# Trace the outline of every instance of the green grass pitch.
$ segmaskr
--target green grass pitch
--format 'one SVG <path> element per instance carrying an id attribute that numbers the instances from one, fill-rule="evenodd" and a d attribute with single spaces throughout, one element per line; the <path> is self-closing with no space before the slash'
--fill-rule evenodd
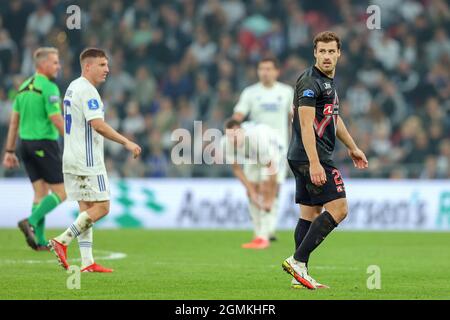
<path id="1" fill-rule="evenodd" d="M 292 253 L 293 245 L 292 231 L 279 232 L 279 240 L 265 251 L 250 251 L 239 248 L 241 244 L 251 238 L 251 231 L 215 231 L 147 230 L 94 230 L 94 254 L 104 258 L 112 252 L 127 254 L 124 258 L 113 260 L 97 260 L 101 264 L 116 269 L 113 274 L 81 274 L 81 289 L 68 290 L 66 283 L 69 276 L 57 263 L 52 253 L 44 252 L 34 252 L 26 246 L 23 236 L 18 230 L 0 229 L 0 299 L 168 299 L 172 300 L 199 299 L 223 300 L 228 299 L 300 300 L 311 299 L 450 299 L 450 233 L 344 232 L 333 232 L 313 254 L 310 261 L 310 274 L 322 283 L 329 285 L 331 289 L 310 291 L 306 289 L 290 289 L 291 277 L 282 270 L 281 262 Z M 381 289 L 368 290 L 367 285 L 369 265 L 378 265 L 381 271 Z M 80 258 L 76 240 L 69 249 L 69 258 Z M 51 229 L 46 235 L 53 236 L 59 232 Z"/>

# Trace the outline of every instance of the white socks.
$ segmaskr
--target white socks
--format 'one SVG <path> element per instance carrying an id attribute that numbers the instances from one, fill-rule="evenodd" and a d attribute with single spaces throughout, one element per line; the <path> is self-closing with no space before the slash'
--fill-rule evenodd
<path id="1" fill-rule="evenodd" d="M 278 222 L 278 211 L 279 207 L 278 206 L 279 203 L 278 198 L 278 194 L 274 201 L 271 211 L 267 214 L 270 216 L 269 228 L 268 233 L 269 231 L 269 235 L 275 235 L 276 230 Z"/>
<path id="2" fill-rule="evenodd" d="M 55 239 L 62 244 L 66 246 L 67 246 L 71 243 L 73 239 L 79 236 L 93 225 L 92 219 L 89 216 L 86 211 L 84 211 L 80 213 L 75 221 L 67 230 L 57 237 Z"/>
<path id="3" fill-rule="evenodd" d="M 271 223 L 271 219 L 269 213 L 259 209 L 251 202 L 249 204 L 249 211 L 253 221 L 254 229 L 255 236 L 258 237 L 263 238 L 267 240 L 269 239 L 269 231 Z"/>
<path id="4" fill-rule="evenodd" d="M 85 231 L 78 236 L 77 240 L 78 240 L 81 257 L 81 267 L 82 269 L 93 264 L 94 260 L 92 252 L 93 232 L 93 227 L 90 227 Z"/>
<path id="5" fill-rule="evenodd" d="M 260 211 L 256 206 L 256 205 L 249 201 L 249 212 L 253 222 L 254 228 L 254 232 L 256 237 L 259 237 L 261 230 L 261 218 Z"/>

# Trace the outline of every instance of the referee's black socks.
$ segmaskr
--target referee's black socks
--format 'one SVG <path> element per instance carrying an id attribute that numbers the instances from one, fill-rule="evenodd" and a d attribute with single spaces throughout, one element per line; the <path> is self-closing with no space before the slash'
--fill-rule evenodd
<path id="1" fill-rule="evenodd" d="M 308 262 L 311 252 L 316 249 L 329 233 L 338 225 L 334 219 L 328 211 L 324 211 L 313 221 L 309 227 L 309 230 L 300 245 L 297 249 L 294 255 L 294 259 L 301 262 L 306 263 Z"/>

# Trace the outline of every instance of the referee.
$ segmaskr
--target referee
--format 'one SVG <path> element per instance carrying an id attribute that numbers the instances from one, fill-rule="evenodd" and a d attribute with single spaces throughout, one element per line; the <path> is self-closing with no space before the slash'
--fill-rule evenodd
<path id="1" fill-rule="evenodd" d="M 49 47 L 37 48 L 33 55 L 36 71 L 34 75 L 23 82 L 14 101 L 7 139 L 3 164 L 5 168 L 9 169 L 20 166 L 16 153 L 16 146 L 17 132 L 21 140 L 19 152 L 34 190 L 34 196 L 31 216 L 18 222 L 18 226 L 25 236 L 28 244 L 34 251 L 47 250 L 47 242 L 45 238 L 45 216 L 67 198 L 63 184 L 62 163 L 60 149 L 57 141 L 60 134 L 64 135 L 64 121 L 61 114 L 60 101 L 60 93 L 56 84 L 52 81 L 57 75 L 60 68 L 58 49 Z"/>

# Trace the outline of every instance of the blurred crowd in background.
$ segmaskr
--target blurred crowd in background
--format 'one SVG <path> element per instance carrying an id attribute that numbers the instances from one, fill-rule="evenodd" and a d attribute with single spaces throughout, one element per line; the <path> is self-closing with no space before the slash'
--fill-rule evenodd
<path id="1" fill-rule="evenodd" d="M 81 10 L 81 30 L 69 30 L 66 25 L 67 8 L 73 1 L 10 0 L 0 2 L 0 148 L 4 145 L 12 103 L 19 84 L 33 73 L 32 53 L 38 46 L 54 46 L 59 49 L 62 70 L 56 81 L 63 95 L 70 82 L 80 75 L 78 56 L 84 47 L 93 46 L 105 49 L 110 57 L 110 74 L 100 91 L 105 107 L 106 122 L 143 146 L 143 155 L 138 161 L 132 160 L 119 144 L 105 143 L 105 155 L 108 174 L 113 177 L 222 177 L 232 175 L 228 166 L 188 165 L 176 166 L 171 162 L 172 133 L 177 127 L 193 131 L 195 119 L 201 121 L 203 129 L 222 128 L 224 119 L 230 116 L 243 88 L 256 82 L 256 62 L 266 55 L 276 56 L 281 64 L 280 81 L 294 86 L 297 78 L 303 70 L 313 63 L 312 40 L 316 33 L 328 29 L 338 32 L 342 40 L 342 53 L 335 78 L 339 91 L 341 114 L 350 132 L 369 158 L 370 168 L 365 172 L 356 171 L 342 146 L 337 147 L 335 159 L 344 176 L 400 179 L 405 178 L 450 178 L 450 8 L 447 0 L 324 0 L 304 1 L 282 0 L 85 0 L 75 1 Z M 381 30 L 368 30 L 366 8 L 373 3 L 381 8 Z M 20 169 L 15 171 L 0 171 L 0 176 L 20 176 L 25 173 Z"/>

